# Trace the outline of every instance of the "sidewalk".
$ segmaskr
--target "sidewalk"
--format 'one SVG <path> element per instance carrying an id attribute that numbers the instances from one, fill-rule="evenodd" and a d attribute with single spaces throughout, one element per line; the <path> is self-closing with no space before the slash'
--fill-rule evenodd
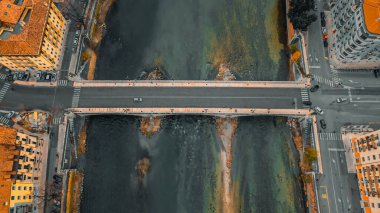
<path id="1" fill-rule="evenodd" d="M 146 115 L 155 114 L 161 115 L 172 114 L 206 114 L 224 117 L 222 116 L 229 115 L 229 117 L 245 115 L 278 115 L 303 116 L 312 114 L 310 109 L 262 109 L 258 108 L 254 109 L 246 108 L 71 108 L 70 111 L 77 114 L 148 114 Z M 317 142 L 317 150 L 319 154 L 319 142 Z"/>
<path id="2" fill-rule="evenodd" d="M 306 88 L 310 87 L 310 79 L 306 80 L 298 81 L 200 81 L 202 80 L 194 81 L 186 81 L 180 80 L 170 81 L 166 80 L 162 81 L 158 80 L 125 80 L 105 81 L 101 80 L 93 81 L 85 80 L 79 81 L 75 81 L 73 87 L 231 87 L 254 88 Z"/>
<path id="3" fill-rule="evenodd" d="M 26 86 L 39 87 L 56 87 L 57 85 L 57 81 L 53 82 L 44 82 L 28 81 L 21 81 L 17 80 L 12 83 L 14 84 Z"/>

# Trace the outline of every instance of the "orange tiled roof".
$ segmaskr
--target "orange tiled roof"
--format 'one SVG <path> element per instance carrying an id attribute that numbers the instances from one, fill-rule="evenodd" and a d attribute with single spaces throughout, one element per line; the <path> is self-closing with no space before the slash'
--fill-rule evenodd
<path id="1" fill-rule="evenodd" d="M 0 1 L 0 19 L 1 21 L 11 25 L 13 25 L 17 23 L 26 6 L 26 5 L 30 3 L 30 1 L 23 1 L 21 5 L 16 5 L 14 4 L 14 0 L 4 0 Z"/>
<path id="2" fill-rule="evenodd" d="M 43 37 L 44 31 L 46 26 L 51 0 L 23 0 L 25 1 L 20 8 L 31 7 L 31 12 L 29 21 L 23 28 L 20 34 L 14 34 L 10 35 L 8 39 L 0 39 L 0 56 L 5 55 L 15 56 L 22 55 L 37 55 L 40 53 Z M 0 2 L 5 2 L 5 6 L 0 3 L 0 14 L 3 14 L 0 17 L 0 22 L 6 22 L 13 23 L 17 19 L 16 23 L 19 19 L 23 10 L 23 8 L 20 14 L 17 8 L 10 10 L 7 6 L 10 2 L 10 0 L 3 0 Z M 8 12 L 7 16 L 5 17 L 3 12 Z M 12 4 L 11 8 L 16 5 Z M 12 15 L 12 17 L 8 17 L 8 16 Z"/>
<path id="3" fill-rule="evenodd" d="M 380 34 L 380 0 L 364 0 L 363 5 L 363 10 L 365 23 L 367 30 L 371 33 L 376 34 Z"/>
<path id="4" fill-rule="evenodd" d="M 16 129 L 11 128 L 2 126 L 0 126 L 0 145 L 14 145 L 16 141 L 16 137 L 17 133 Z"/>
<path id="5" fill-rule="evenodd" d="M 11 192 L 11 184 L 13 184 L 9 181 L 0 181 L 0 212 L 8 213 L 9 211 L 10 200 Z M 5 202 L 9 203 L 7 204 L 9 205 L 4 205 Z"/>

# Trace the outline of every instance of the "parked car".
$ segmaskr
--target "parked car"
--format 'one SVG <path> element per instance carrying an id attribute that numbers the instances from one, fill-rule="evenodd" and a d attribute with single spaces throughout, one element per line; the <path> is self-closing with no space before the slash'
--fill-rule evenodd
<path id="1" fill-rule="evenodd" d="M 326 26 L 326 21 L 323 19 L 321 19 L 321 26 L 324 27 Z"/>
<path id="2" fill-rule="evenodd" d="M 37 80 L 40 80 L 42 76 L 41 73 L 42 72 L 37 72 L 36 77 Z"/>
<path id="3" fill-rule="evenodd" d="M 75 37 L 79 37 L 80 33 L 80 30 L 76 30 L 75 35 Z"/>
<path id="4" fill-rule="evenodd" d="M 78 45 L 78 38 L 74 38 L 74 42 L 73 43 L 74 45 Z"/>
<path id="5" fill-rule="evenodd" d="M 323 43 L 324 47 L 328 47 L 328 41 L 327 40 L 323 40 Z"/>
<path id="6" fill-rule="evenodd" d="M 373 71 L 375 78 L 378 78 L 378 76 L 380 72 L 380 70 L 373 70 Z"/>
<path id="7" fill-rule="evenodd" d="M 325 16 L 324 12 L 320 12 L 320 15 L 321 19 L 325 20 Z"/>
<path id="8" fill-rule="evenodd" d="M 23 77 L 25 73 L 23 72 L 19 72 L 17 75 L 17 79 L 19 80 L 23 80 Z"/>
<path id="9" fill-rule="evenodd" d="M 315 112 L 316 112 L 321 115 L 322 115 L 324 114 L 323 110 L 319 107 L 317 106 L 314 108 Z"/>
<path id="10" fill-rule="evenodd" d="M 136 97 L 132 100 L 135 102 L 142 102 L 142 98 L 140 97 Z"/>
<path id="11" fill-rule="evenodd" d="M 313 92 L 317 91 L 319 89 L 319 85 L 315 85 L 309 89 L 311 90 L 309 91 Z"/>
<path id="12" fill-rule="evenodd" d="M 321 119 L 320 122 L 321 128 L 324 129 L 325 129 L 327 125 L 326 124 L 324 119 Z"/>
<path id="13" fill-rule="evenodd" d="M 337 103 L 341 103 L 347 101 L 347 98 L 337 98 L 336 101 Z"/>
<path id="14" fill-rule="evenodd" d="M 51 74 L 49 73 L 47 73 L 44 78 L 45 80 L 50 81 L 51 79 Z"/>
<path id="15" fill-rule="evenodd" d="M 51 78 L 52 81 L 55 81 L 56 79 L 56 73 L 52 73 Z"/>

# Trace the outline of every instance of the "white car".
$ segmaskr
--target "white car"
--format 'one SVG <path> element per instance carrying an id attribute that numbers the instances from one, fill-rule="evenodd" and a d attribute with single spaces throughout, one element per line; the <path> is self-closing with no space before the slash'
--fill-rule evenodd
<path id="1" fill-rule="evenodd" d="M 134 100 L 132 101 L 137 102 L 142 102 L 142 98 L 140 97 L 136 97 L 132 99 Z"/>
<path id="2" fill-rule="evenodd" d="M 347 98 L 337 98 L 336 101 L 337 103 L 341 103 L 347 101 Z"/>
<path id="3" fill-rule="evenodd" d="M 78 45 L 78 38 L 75 38 L 74 41 L 74 45 Z"/>
<path id="4" fill-rule="evenodd" d="M 316 106 L 314 109 L 318 114 L 323 115 L 324 113 L 322 109 L 320 107 Z"/>

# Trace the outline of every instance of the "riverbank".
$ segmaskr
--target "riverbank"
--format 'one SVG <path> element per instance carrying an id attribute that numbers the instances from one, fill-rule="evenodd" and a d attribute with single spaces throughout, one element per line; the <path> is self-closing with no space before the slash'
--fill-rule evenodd
<path id="1" fill-rule="evenodd" d="M 97 48 L 100 43 L 101 43 L 106 27 L 105 23 L 107 14 L 110 8 L 115 1 L 116 0 L 99 0 L 96 5 L 94 13 L 95 13 L 94 19 L 95 19 L 91 27 L 91 31 L 90 40 L 88 44 L 88 48 L 83 52 L 82 57 L 82 61 L 84 62 L 88 60 L 89 60 L 88 70 L 87 75 L 87 80 L 94 80 L 96 66 L 97 60 Z"/>

